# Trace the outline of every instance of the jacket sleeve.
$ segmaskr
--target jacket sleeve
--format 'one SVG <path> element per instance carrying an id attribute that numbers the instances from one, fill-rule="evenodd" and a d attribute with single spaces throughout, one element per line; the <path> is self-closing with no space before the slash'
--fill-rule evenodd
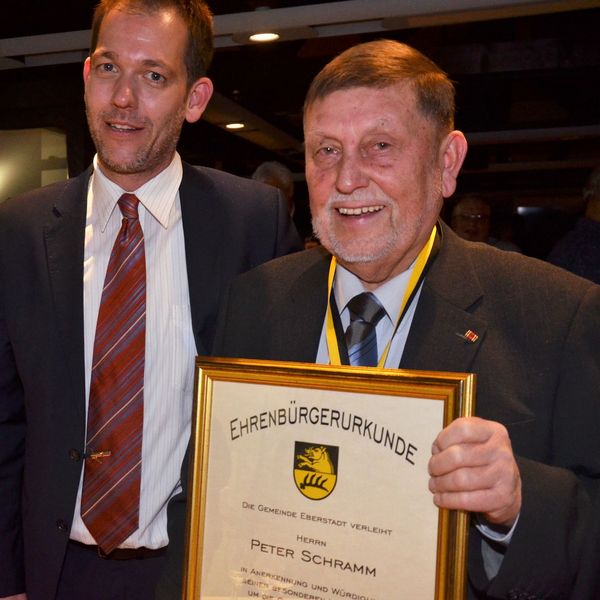
<path id="1" fill-rule="evenodd" d="M 23 543 L 21 520 L 21 503 L 25 441 L 25 415 L 22 385 L 18 375 L 0 299 L 0 566 L 0 597 L 16 594 L 24 591 Z"/>
<path id="2" fill-rule="evenodd" d="M 527 459 L 517 457 L 522 479 L 522 505 L 520 518 L 497 575 L 486 587 L 487 598 L 571 598 L 573 586 L 585 559 L 593 524 L 592 498 L 596 496 L 600 479 L 600 437 L 597 432 L 600 419 L 600 286 L 589 286 L 581 301 L 568 329 L 557 368 L 559 373 L 554 398 L 548 402 L 548 411 L 552 411 L 552 431 L 548 432 L 548 444 L 552 451 L 551 465 L 538 462 L 533 455 Z M 592 590 L 579 589 L 576 600 L 592 600 Z M 476 589 L 482 589 L 482 582 L 471 581 Z"/>

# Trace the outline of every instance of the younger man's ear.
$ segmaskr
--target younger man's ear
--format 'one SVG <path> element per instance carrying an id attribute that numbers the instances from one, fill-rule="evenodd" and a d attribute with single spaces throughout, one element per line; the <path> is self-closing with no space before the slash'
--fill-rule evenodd
<path id="1" fill-rule="evenodd" d="M 189 92 L 185 118 L 189 123 L 193 123 L 200 119 L 213 93 L 213 85 L 211 80 L 206 77 L 202 77 L 193 84 Z"/>

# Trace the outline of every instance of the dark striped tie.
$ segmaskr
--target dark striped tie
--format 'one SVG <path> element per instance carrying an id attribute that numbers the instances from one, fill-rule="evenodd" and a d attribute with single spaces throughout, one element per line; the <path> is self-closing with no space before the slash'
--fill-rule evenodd
<path id="1" fill-rule="evenodd" d="M 124 194 L 118 201 L 123 217 L 122 224 L 111 253 L 103 289 L 95 336 L 89 400 L 85 466 L 81 512 L 83 521 L 101 549 L 108 554 L 138 529 L 142 443 L 146 306 L 146 270 L 143 232 L 138 218 L 138 198 L 131 194 Z"/>
<path id="2" fill-rule="evenodd" d="M 349 310 L 351 322 L 346 331 L 345 336 L 350 364 L 360 366 L 376 366 L 378 361 L 376 326 L 380 319 L 386 314 L 384 309 L 374 295 L 370 292 L 364 292 L 354 297 L 349 301 L 347 306 Z"/>

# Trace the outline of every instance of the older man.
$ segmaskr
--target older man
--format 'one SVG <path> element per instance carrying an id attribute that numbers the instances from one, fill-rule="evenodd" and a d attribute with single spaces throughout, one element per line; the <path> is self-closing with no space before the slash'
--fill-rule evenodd
<path id="1" fill-rule="evenodd" d="M 454 89 L 445 74 L 423 54 L 395 41 L 376 41 L 351 48 L 329 63 L 312 82 L 305 104 L 306 167 L 314 229 L 324 247 L 270 262 L 237 279 L 223 308 L 214 351 L 216 355 L 329 363 L 339 353 L 343 362 L 440 371 L 468 371 L 478 374 L 477 417 L 454 420 L 435 440 L 429 465 L 432 500 L 441 508 L 469 510 L 473 515 L 469 559 L 469 598 L 568 598 L 578 569 L 590 511 L 590 495 L 600 474 L 600 437 L 596 433 L 600 415 L 600 288 L 539 261 L 461 240 L 437 219 L 444 199 L 452 194 L 467 147 L 463 134 L 453 129 Z M 357 349 L 342 335 L 327 335 L 326 315 L 331 311 L 344 331 L 363 305 L 385 309 L 375 328 L 377 353 Z"/>

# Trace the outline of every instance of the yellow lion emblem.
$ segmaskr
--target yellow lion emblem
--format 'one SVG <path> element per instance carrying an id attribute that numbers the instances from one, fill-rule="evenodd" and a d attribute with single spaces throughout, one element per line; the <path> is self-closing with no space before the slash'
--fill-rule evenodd
<path id="1" fill-rule="evenodd" d="M 312 444 L 297 441 L 295 445 L 294 468 L 294 480 L 299 491 L 306 497 L 313 500 L 320 500 L 326 498 L 334 489 L 337 479 L 337 473 L 338 447 Z"/>
<path id="2" fill-rule="evenodd" d="M 313 446 L 305 449 L 304 453 L 297 455 L 297 468 L 310 470 L 322 473 L 332 474 L 335 472 L 333 464 L 330 458 L 326 446 Z"/>

